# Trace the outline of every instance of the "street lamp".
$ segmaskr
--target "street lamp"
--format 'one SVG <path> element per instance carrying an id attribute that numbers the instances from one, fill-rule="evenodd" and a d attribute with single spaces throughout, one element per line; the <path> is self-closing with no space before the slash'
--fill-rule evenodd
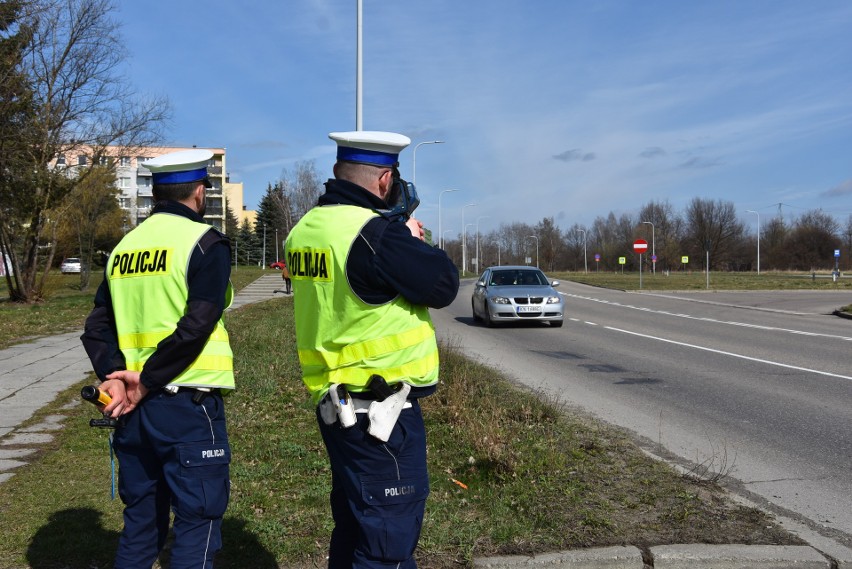
<path id="1" fill-rule="evenodd" d="M 265 270 L 266 264 L 266 225 L 264 222 L 263 227 L 263 243 L 262 268 L 264 268 Z"/>
<path id="2" fill-rule="evenodd" d="M 442 244 L 441 247 L 443 247 L 444 242 L 445 244 L 445 238 L 444 240 L 443 235 L 447 233 L 453 231 L 450 229 L 446 230 L 443 230 L 440 240 L 441 244 Z"/>
<path id="3" fill-rule="evenodd" d="M 278 230 L 276 227 L 275 232 L 275 257 L 276 263 L 279 259 L 278 238 Z"/>
<path id="4" fill-rule="evenodd" d="M 438 204 L 438 210 L 439 226 L 438 230 L 439 234 L 439 248 L 443 248 L 443 233 L 442 228 L 441 205 L 441 198 L 443 193 L 461 191 L 457 189 L 447 189 L 449 190 L 444 190 L 439 193 Z"/>
<path id="5" fill-rule="evenodd" d="M 470 223 L 467 224 L 463 226 L 463 269 L 462 274 L 464 274 L 466 270 L 466 261 L 464 257 L 464 252 L 466 249 L 466 230 L 468 226 L 472 226 L 476 224 Z"/>
<path id="6" fill-rule="evenodd" d="M 652 227 L 652 273 L 655 274 L 655 269 L 656 263 L 654 260 L 656 256 L 655 253 L 655 227 L 653 223 L 649 221 L 643 221 L 642 224 L 650 224 Z"/>
<path id="7" fill-rule="evenodd" d="M 481 268 L 480 259 L 479 234 L 479 221 L 482 219 L 486 219 L 490 216 L 478 216 L 476 224 L 476 259 L 477 275 L 480 271 L 480 266 Z"/>
<path id="8" fill-rule="evenodd" d="M 755 213 L 757 216 L 757 274 L 760 275 L 760 236 L 761 238 L 760 231 L 760 216 L 758 212 L 753 210 L 746 210 L 750 213 Z"/>
<path id="9" fill-rule="evenodd" d="M 445 142 L 443 141 L 436 140 L 434 141 L 427 141 L 416 144 L 413 150 L 413 155 L 412 178 L 412 183 L 416 185 L 416 152 L 419 147 L 424 144 L 440 144 Z"/>
<path id="10" fill-rule="evenodd" d="M 466 270 L 466 241 L 463 237 L 462 249 L 462 275 Z M 464 209 L 468 207 L 472 207 L 478 205 L 475 203 L 471 203 L 462 207 L 462 216 L 463 236 L 464 236 L 466 226 L 464 222 Z"/>
<path id="11" fill-rule="evenodd" d="M 584 237 L 584 272 L 587 273 L 588 271 L 587 266 L 587 262 L 586 235 L 586 230 L 578 229 L 577 231 L 582 233 Z"/>
<path id="12" fill-rule="evenodd" d="M 536 240 L 536 267 L 539 268 L 539 240 L 538 236 L 533 235 L 527 236 Z"/>

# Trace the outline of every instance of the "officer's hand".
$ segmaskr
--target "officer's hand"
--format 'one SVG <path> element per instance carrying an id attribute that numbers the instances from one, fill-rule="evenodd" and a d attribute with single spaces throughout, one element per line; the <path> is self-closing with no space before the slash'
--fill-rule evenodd
<path id="1" fill-rule="evenodd" d="M 116 379 L 122 381 L 125 386 L 127 397 L 127 405 L 122 409 L 121 414 L 126 414 L 133 410 L 148 393 L 148 389 L 140 381 L 140 372 L 127 370 L 120 370 L 107 375 L 107 379 Z"/>
<path id="2" fill-rule="evenodd" d="M 99 388 L 110 396 L 111 402 L 103 408 L 103 412 L 109 416 L 115 418 L 121 415 L 123 410 L 128 404 L 124 382 L 116 379 L 109 379 L 100 384 Z"/>
<path id="3" fill-rule="evenodd" d="M 413 237 L 422 240 L 424 239 L 425 233 L 423 229 L 423 223 L 416 219 L 412 217 L 405 222 L 411 232 Z"/>

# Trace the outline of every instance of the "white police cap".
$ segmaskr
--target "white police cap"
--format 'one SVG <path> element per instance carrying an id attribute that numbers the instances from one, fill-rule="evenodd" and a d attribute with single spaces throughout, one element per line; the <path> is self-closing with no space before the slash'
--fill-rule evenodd
<path id="1" fill-rule="evenodd" d="M 148 160 L 141 165 L 151 171 L 154 185 L 187 183 L 203 181 L 206 187 L 211 187 L 207 172 L 207 165 L 213 156 L 213 152 L 206 149 L 189 149 L 165 154 Z"/>
<path id="2" fill-rule="evenodd" d="M 338 160 L 390 167 L 398 165 L 398 157 L 400 152 L 411 143 L 410 137 L 395 133 L 376 131 L 353 131 L 349 132 L 334 132 L 329 134 L 329 138 L 335 141 L 338 145 L 337 156 Z"/>

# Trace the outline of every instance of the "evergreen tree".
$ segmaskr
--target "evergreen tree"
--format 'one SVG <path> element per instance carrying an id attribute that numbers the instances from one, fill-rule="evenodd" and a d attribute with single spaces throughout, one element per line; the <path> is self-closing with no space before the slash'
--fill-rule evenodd
<path id="1" fill-rule="evenodd" d="M 232 240 L 238 237 L 239 231 L 239 222 L 229 203 L 226 208 L 225 223 L 225 234 Z"/>

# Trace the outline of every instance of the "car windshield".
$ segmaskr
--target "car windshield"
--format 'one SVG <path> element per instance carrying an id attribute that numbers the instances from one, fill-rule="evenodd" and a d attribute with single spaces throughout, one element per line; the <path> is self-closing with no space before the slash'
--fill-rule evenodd
<path id="1" fill-rule="evenodd" d="M 80 259 L 78 258 L 68 258 L 64 261 L 67 263 L 71 264 L 76 263 L 80 263 Z"/>
<path id="2" fill-rule="evenodd" d="M 499 270 L 491 272 L 490 285 L 495 286 L 501 286 L 518 285 L 522 286 L 539 285 L 547 285 L 548 283 L 543 274 L 537 270 Z"/>

